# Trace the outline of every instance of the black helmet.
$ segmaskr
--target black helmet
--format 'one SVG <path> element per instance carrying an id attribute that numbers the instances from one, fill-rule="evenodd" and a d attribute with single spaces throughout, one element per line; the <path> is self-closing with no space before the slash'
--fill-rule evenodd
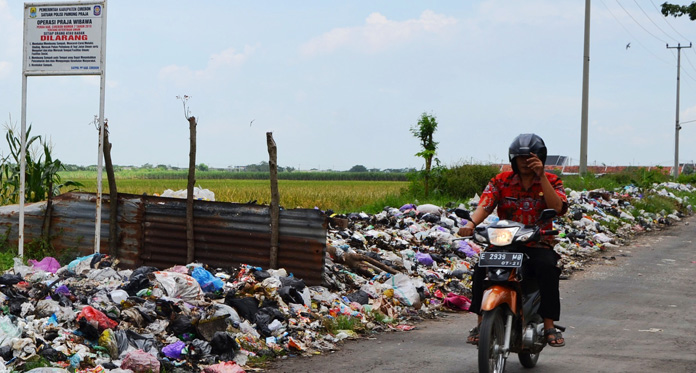
<path id="1" fill-rule="evenodd" d="M 514 172 L 518 173 L 519 171 L 514 160 L 518 156 L 525 156 L 535 153 L 545 166 L 547 155 L 547 149 L 542 138 L 535 134 L 520 134 L 514 139 L 509 148 L 509 158 Z"/>

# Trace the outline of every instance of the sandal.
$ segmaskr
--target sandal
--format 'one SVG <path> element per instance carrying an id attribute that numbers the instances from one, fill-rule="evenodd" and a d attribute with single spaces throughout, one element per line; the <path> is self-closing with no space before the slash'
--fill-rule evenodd
<path id="1" fill-rule="evenodd" d="M 471 329 L 467 338 L 466 343 L 474 345 L 478 345 L 479 339 L 480 329 L 480 325 L 477 325 L 477 326 Z"/>
<path id="2" fill-rule="evenodd" d="M 561 347 L 565 346 L 565 342 L 562 333 L 558 329 L 554 328 L 549 328 L 544 331 L 544 336 L 546 337 L 548 345 L 554 347 Z"/>

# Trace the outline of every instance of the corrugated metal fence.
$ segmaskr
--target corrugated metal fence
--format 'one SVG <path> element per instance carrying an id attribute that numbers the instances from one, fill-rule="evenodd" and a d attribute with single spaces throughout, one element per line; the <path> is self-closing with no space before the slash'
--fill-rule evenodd
<path id="1" fill-rule="evenodd" d="M 180 199 L 128 194 L 119 194 L 118 202 L 119 248 L 118 256 L 123 267 L 134 268 L 144 265 L 153 266 L 163 269 L 179 264 L 186 264 L 186 199 Z M 194 204 L 195 261 L 222 268 L 246 264 L 268 268 L 270 260 L 270 207 L 262 205 L 204 201 L 196 200 Z M 285 269 L 310 285 L 321 285 L 327 230 L 327 218 L 321 211 L 310 209 L 280 210 L 280 233 L 278 253 L 278 267 Z M 77 249 L 83 256 L 93 253 L 94 226 L 96 193 L 65 193 L 54 198 L 50 222 L 51 226 L 52 243 L 57 250 Z M 25 206 L 25 243 L 40 237 L 46 209 L 46 201 Z M 9 244 L 17 245 L 18 219 L 18 205 L 0 207 L 0 226 L 10 229 Z M 109 254 L 109 231 L 108 226 L 110 205 L 109 195 L 103 195 L 101 238 L 100 252 Z"/>

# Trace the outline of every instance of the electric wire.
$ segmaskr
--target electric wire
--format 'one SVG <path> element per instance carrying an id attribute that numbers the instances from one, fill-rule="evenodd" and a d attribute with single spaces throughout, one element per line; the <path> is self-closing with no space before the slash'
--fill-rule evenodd
<path id="1" fill-rule="evenodd" d="M 663 16 L 662 17 L 658 17 L 660 18 L 680 37 L 684 40 L 688 40 L 690 39 L 686 37 L 682 34 L 675 28 L 672 25 L 667 19 L 669 17 Z M 696 68 L 691 62 L 688 58 L 686 54 L 685 53 L 685 57 L 694 71 L 695 74 L 696 72 Z M 659 8 L 655 5 L 654 0 L 651 0 L 651 3 L 655 9 L 657 11 L 661 14 L 662 14 Z M 696 55 L 696 49 L 694 48 L 689 48 L 694 55 Z M 678 39 L 676 39 L 672 37 L 672 39 L 676 40 Z"/>
<path id="2" fill-rule="evenodd" d="M 667 19 L 667 17 L 663 17 L 665 16 L 659 18 L 663 19 L 666 24 L 673 30 L 684 40 L 689 40 L 689 38 L 688 38 L 683 35 L 671 25 L 671 24 Z M 651 3 L 656 10 L 661 14 L 661 12 L 659 8 L 654 4 L 653 0 L 651 0 Z"/>
<path id="3" fill-rule="evenodd" d="M 635 3 L 642 12 L 651 23 L 659 30 L 668 37 L 674 40 L 675 41 L 679 42 L 680 41 L 674 38 L 659 27 L 638 3 L 637 0 L 634 0 Z"/>
<path id="4" fill-rule="evenodd" d="M 648 48 L 636 37 L 630 32 L 616 16 L 607 5 L 604 0 L 600 0 L 605 7 L 609 13 L 616 21 L 631 37 L 633 39 L 644 49 L 658 60 L 669 65 L 672 65 L 672 62 L 666 60 L 660 57 Z"/>
<path id="5" fill-rule="evenodd" d="M 632 20 L 640 27 L 651 36 L 665 44 L 669 44 L 666 41 L 658 37 L 652 33 L 636 20 L 625 8 L 618 0 L 616 0 L 616 2 Z"/>
<path id="6" fill-rule="evenodd" d="M 600 0 L 609 13 L 615 20 L 641 47 L 654 56 L 658 60 L 673 67 L 677 59 L 677 55 L 672 49 L 668 49 L 671 53 L 674 59 L 670 62 L 660 57 L 648 48 L 634 35 L 628 29 L 611 10 L 603 0 Z M 692 82 L 696 83 L 696 78 L 685 69 L 682 67 L 681 72 L 687 79 L 683 79 L 683 82 L 689 87 L 689 91 L 693 91 L 695 87 L 692 84 Z M 635 23 L 654 38 L 668 45 L 669 44 L 649 31 L 644 27 L 621 5 L 618 0 L 616 0 L 617 3 Z M 696 72 L 696 68 L 684 53 L 684 55 L 690 67 Z M 673 40 L 674 38 L 658 27 L 665 34 Z"/>

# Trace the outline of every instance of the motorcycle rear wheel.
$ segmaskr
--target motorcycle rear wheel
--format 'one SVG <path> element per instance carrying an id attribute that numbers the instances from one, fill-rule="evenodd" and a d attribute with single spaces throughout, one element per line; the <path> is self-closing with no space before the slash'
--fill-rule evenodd
<path id="1" fill-rule="evenodd" d="M 502 350 L 504 345 L 505 329 L 504 311 L 499 307 L 495 307 L 492 311 L 484 311 L 480 330 L 478 348 L 478 357 L 479 373 L 500 373 L 504 372 L 506 357 Z"/>
<path id="2" fill-rule="evenodd" d="M 531 353 L 525 353 L 523 352 L 518 354 L 518 357 L 520 362 L 523 367 L 528 368 L 532 368 L 536 366 L 540 353 L 533 354 Z"/>

